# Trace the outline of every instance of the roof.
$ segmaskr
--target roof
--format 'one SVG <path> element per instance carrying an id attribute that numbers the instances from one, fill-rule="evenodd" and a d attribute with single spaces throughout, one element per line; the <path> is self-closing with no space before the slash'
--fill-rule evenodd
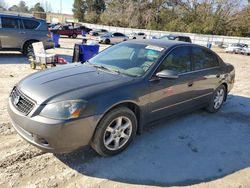
<path id="1" fill-rule="evenodd" d="M 32 15 L 27 13 L 28 14 L 24 13 L 18 13 L 6 12 L 2 12 L 4 13 L 0 13 L 0 16 L 17 17 L 22 18 L 34 19 L 39 20 L 45 20 L 43 19 L 36 18 Z"/>
<path id="2" fill-rule="evenodd" d="M 152 45 L 161 47 L 166 48 L 168 48 L 179 45 L 193 45 L 195 44 L 179 41 L 166 40 L 152 39 L 143 39 L 139 40 L 130 40 L 126 42 L 129 43 L 135 43 L 139 44 Z"/>

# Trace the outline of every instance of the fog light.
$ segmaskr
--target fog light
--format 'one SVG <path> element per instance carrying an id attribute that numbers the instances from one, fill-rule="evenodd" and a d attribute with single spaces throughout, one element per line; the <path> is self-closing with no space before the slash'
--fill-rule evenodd
<path id="1" fill-rule="evenodd" d="M 43 138 L 41 138 L 38 136 L 34 135 L 34 141 L 37 143 L 47 147 L 48 145 L 49 147 L 49 145 L 48 141 Z"/>

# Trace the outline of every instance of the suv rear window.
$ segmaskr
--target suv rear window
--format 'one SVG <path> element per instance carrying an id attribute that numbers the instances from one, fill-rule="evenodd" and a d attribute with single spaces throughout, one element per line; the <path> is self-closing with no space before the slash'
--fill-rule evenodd
<path id="1" fill-rule="evenodd" d="M 9 18 L 3 17 L 1 19 L 2 24 L 2 28 L 13 28 L 18 29 L 19 27 L 18 23 L 18 19 L 13 18 Z"/>
<path id="2" fill-rule="evenodd" d="M 27 29 L 35 29 L 39 26 L 39 22 L 31 20 L 23 20 L 24 28 Z"/>

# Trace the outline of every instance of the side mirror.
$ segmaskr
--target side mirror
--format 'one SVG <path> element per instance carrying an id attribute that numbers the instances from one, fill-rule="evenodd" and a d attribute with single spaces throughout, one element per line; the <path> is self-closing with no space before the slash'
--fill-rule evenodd
<path id="1" fill-rule="evenodd" d="M 165 70 L 158 72 L 156 75 L 156 77 L 166 79 L 176 79 L 180 77 L 178 75 L 177 72 L 170 70 Z"/>

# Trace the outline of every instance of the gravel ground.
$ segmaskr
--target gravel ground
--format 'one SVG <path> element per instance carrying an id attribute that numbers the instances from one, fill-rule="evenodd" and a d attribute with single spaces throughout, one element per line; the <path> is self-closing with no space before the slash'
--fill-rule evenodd
<path id="1" fill-rule="evenodd" d="M 153 126 L 146 128 L 141 136 L 137 136 L 134 142 L 126 151 L 119 155 L 107 158 L 100 157 L 91 149 L 87 147 L 73 153 L 61 155 L 55 155 L 43 152 L 30 145 L 18 136 L 11 126 L 7 111 L 7 103 L 8 95 L 13 86 L 22 78 L 34 72 L 29 66 L 27 59 L 18 53 L 0 53 L 0 187 L 86 187 L 90 188 L 101 187 L 141 187 L 174 186 L 180 187 L 185 186 L 203 188 L 214 187 L 237 188 L 250 187 L 250 106 L 250 87 L 249 83 L 250 57 L 246 56 L 224 53 L 218 49 L 214 49 L 224 60 L 233 64 L 236 70 L 236 83 L 224 107 L 216 114 L 210 114 L 202 110 L 197 111 L 169 120 L 158 122 Z M 64 38 L 60 41 L 62 48 L 49 51 L 60 55 L 70 61 L 75 41 L 80 43 L 80 39 L 70 39 Z M 101 45 L 101 49 L 106 47 Z"/>

